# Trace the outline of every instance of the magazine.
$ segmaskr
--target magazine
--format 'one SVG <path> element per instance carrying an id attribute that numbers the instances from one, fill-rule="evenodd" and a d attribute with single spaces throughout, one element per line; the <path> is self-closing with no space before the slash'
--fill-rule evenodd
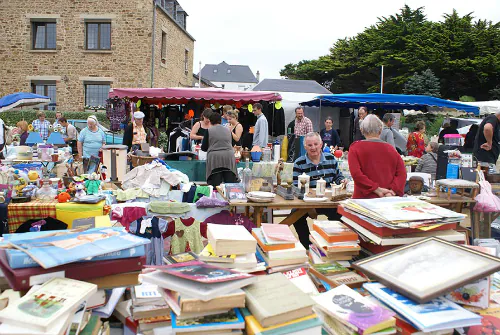
<path id="1" fill-rule="evenodd" d="M 481 316 L 466 310 L 458 305 L 443 297 L 439 297 L 423 304 L 419 304 L 400 294 L 395 292 L 379 283 L 366 283 L 362 286 L 378 299 L 407 319 L 421 330 L 427 332 L 479 325 L 481 324 Z"/>
<path id="2" fill-rule="evenodd" d="M 56 234 L 39 238 L 20 240 L 9 240 L 10 246 L 25 252 L 45 269 L 94 257 L 150 243 L 149 239 L 142 238 L 129 233 L 122 227 L 109 227 L 105 228 L 96 228 L 90 229 L 80 232 L 72 232 L 68 234 Z"/>
<path id="3" fill-rule="evenodd" d="M 192 252 L 183 252 L 185 253 L 181 253 L 164 257 L 164 262 L 168 264 L 173 264 L 182 263 L 195 260 L 198 260 L 198 255 Z"/>
<path id="4" fill-rule="evenodd" d="M 148 267 L 157 269 L 168 274 L 185 279 L 207 284 L 223 282 L 236 280 L 249 278 L 254 276 L 249 274 L 236 272 L 231 270 L 209 265 L 199 261 L 191 261 L 189 262 L 163 266 L 148 266 Z"/>

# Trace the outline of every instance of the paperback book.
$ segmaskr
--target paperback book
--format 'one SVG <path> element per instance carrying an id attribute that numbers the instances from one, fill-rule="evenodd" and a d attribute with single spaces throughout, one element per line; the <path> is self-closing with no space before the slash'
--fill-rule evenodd
<path id="1" fill-rule="evenodd" d="M 288 225 L 274 224 L 267 224 L 263 223 L 261 226 L 261 230 L 267 242 L 271 244 L 280 244 L 295 243 L 298 241 L 297 239 L 291 230 Z"/>
<path id="2" fill-rule="evenodd" d="M 313 220 L 313 229 L 317 232 L 329 243 L 348 241 L 354 241 L 358 240 L 358 235 L 342 223 L 338 221 L 327 221 Z"/>
<path id="3" fill-rule="evenodd" d="M 185 253 L 181 253 L 164 257 L 163 259 L 166 264 L 172 264 L 183 263 L 191 261 L 198 260 L 198 255 L 192 252 L 183 252 Z"/>
<path id="4" fill-rule="evenodd" d="M 355 291 L 344 285 L 342 285 L 319 295 L 313 297 L 319 308 L 327 314 L 338 320 L 348 327 L 362 335 L 372 334 L 384 329 L 395 326 L 394 313 L 372 302 Z"/>
<path id="5" fill-rule="evenodd" d="M 241 313 L 238 309 L 233 309 L 226 313 L 206 316 L 188 319 L 179 320 L 175 313 L 171 312 L 172 328 L 175 334 L 187 332 L 207 332 L 219 330 L 236 329 L 244 329 L 245 325 L 245 321 Z"/>
<path id="6" fill-rule="evenodd" d="M 199 255 L 199 260 L 207 262 L 220 263 L 234 263 L 234 261 L 236 257 L 236 255 L 229 255 L 217 256 L 213 250 L 213 249 L 210 243 L 208 243 Z"/>
<path id="7" fill-rule="evenodd" d="M 147 266 L 153 268 L 174 276 L 189 280 L 207 284 L 225 282 L 249 278 L 253 275 L 238 272 L 203 263 L 199 261 L 193 261 L 189 262 L 163 266 Z"/>

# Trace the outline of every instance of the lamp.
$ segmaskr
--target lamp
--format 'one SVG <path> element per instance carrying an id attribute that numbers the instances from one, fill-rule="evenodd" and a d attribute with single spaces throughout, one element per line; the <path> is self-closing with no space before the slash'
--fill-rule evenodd
<path id="1" fill-rule="evenodd" d="M 48 138 L 46 142 L 47 144 L 58 145 L 65 145 L 66 143 L 63 138 L 60 132 L 52 132 Z"/>
<path id="2" fill-rule="evenodd" d="M 30 146 L 32 146 L 39 143 L 43 143 L 43 141 L 39 133 L 37 132 L 30 132 L 26 140 L 26 144 Z"/>

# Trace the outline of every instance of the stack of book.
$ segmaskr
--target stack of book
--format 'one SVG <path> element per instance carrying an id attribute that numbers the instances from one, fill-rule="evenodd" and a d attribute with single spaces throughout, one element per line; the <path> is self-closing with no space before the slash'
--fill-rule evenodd
<path id="1" fill-rule="evenodd" d="M 171 309 L 159 291 L 158 287 L 155 285 L 144 283 L 131 288 L 131 303 L 130 307 L 131 317 L 137 325 L 138 330 L 142 332 L 157 328 L 163 327 L 171 325 Z"/>
<path id="2" fill-rule="evenodd" d="M 350 261 L 359 254 L 360 248 L 357 234 L 348 227 L 338 221 L 325 221 L 313 220 L 313 229 L 310 233 L 310 237 L 311 244 L 309 248 L 309 259 L 312 264 L 333 263 L 339 261 Z"/>
<path id="3" fill-rule="evenodd" d="M 39 287 L 35 287 L 20 299 L 10 301 L 7 307 L 0 311 L 0 334 L 25 334 L 38 335 L 36 334 L 55 335 L 65 334 L 72 325 L 74 318 L 80 318 L 80 323 L 86 314 L 85 312 L 86 302 L 91 296 L 97 292 L 97 286 L 93 284 L 65 278 L 54 278 Z"/>
<path id="4" fill-rule="evenodd" d="M 318 289 L 321 290 L 321 286 L 327 291 L 337 286 L 346 285 L 352 288 L 357 288 L 362 286 L 362 284 L 368 281 L 366 277 L 335 262 L 336 263 L 315 264 L 310 266 L 309 273 Z"/>
<path id="5" fill-rule="evenodd" d="M 256 241 L 244 226 L 212 224 L 207 224 L 207 237 L 209 242 L 198 256 L 201 261 L 224 268 L 233 269 L 242 272 L 251 273 L 265 270 L 265 263 L 258 263 L 256 256 Z"/>
<path id="6" fill-rule="evenodd" d="M 138 276 L 146 262 L 144 245 L 150 243 L 150 240 L 127 233 L 123 227 L 108 227 L 106 228 L 94 228 L 82 231 L 75 230 L 31 232 L 20 234 L 10 234 L 4 235 L 3 246 L 10 249 L 0 250 L 0 268 L 12 289 L 20 291 L 26 291 L 35 284 L 42 284 L 49 279 L 55 276 L 63 276 L 67 278 L 85 281 L 96 284 L 101 289 L 111 289 L 117 287 L 138 285 Z"/>
<path id="7" fill-rule="evenodd" d="M 309 295 L 305 293 L 286 278 L 285 274 L 279 273 L 276 273 L 264 276 L 259 276 L 257 282 L 244 288 L 246 295 L 246 304 L 247 308 L 242 310 L 245 319 L 246 327 L 246 333 L 249 335 L 260 334 L 297 334 L 320 335 L 322 330 L 322 323 L 313 311 L 314 302 Z"/>
<path id="8" fill-rule="evenodd" d="M 262 224 L 261 228 L 255 228 L 251 231 L 253 236 L 257 241 L 257 257 L 266 263 L 268 273 L 272 273 L 290 270 L 302 267 L 308 267 L 307 259 L 307 251 L 297 239 L 293 233 L 287 225 L 275 224 Z"/>
<path id="9" fill-rule="evenodd" d="M 245 306 L 245 295 L 241 288 L 254 283 L 257 277 L 244 273 L 237 272 L 232 270 L 209 265 L 199 261 L 188 262 L 156 267 L 150 267 L 156 271 L 140 275 L 143 282 L 158 285 L 160 292 L 172 311 L 171 315 L 172 329 L 175 334 L 188 333 L 192 335 L 217 333 L 218 334 L 240 334 L 245 327 L 245 321 L 239 309 Z"/>
<path id="10" fill-rule="evenodd" d="M 399 246 L 409 244 L 430 237 L 437 237 L 454 243 L 465 243 L 466 237 L 463 233 L 455 231 L 457 227 L 464 219 L 465 215 L 410 197 L 403 198 L 399 197 L 389 197 L 374 199 L 355 199 L 347 200 L 343 206 L 339 206 L 338 213 L 344 216 L 340 219 L 358 234 L 361 247 L 371 254 L 381 253 Z"/>

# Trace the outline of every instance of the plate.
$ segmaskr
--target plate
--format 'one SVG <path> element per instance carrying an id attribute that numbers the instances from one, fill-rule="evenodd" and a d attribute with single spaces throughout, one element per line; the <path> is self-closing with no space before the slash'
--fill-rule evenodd
<path id="1" fill-rule="evenodd" d="M 253 197 L 249 195 L 247 195 L 247 199 L 252 202 L 263 203 L 268 203 L 273 201 L 275 199 L 273 198 L 267 198 Z"/>
<path id="2" fill-rule="evenodd" d="M 254 192 L 249 192 L 248 195 L 255 198 L 261 198 L 272 199 L 277 195 L 275 194 L 270 192 L 256 191 L 252 191 Z"/>
<path id="3" fill-rule="evenodd" d="M 328 200 L 328 198 L 324 197 L 319 198 L 315 197 L 305 197 L 302 199 L 306 202 L 324 202 Z"/>

